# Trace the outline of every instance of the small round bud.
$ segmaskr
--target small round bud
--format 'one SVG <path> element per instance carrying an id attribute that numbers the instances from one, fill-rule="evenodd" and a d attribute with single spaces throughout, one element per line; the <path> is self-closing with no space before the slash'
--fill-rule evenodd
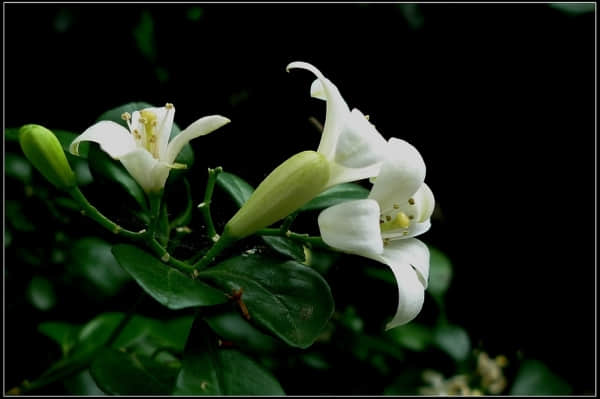
<path id="1" fill-rule="evenodd" d="M 76 177 L 67 160 L 63 149 L 60 143 L 54 134 L 49 130 L 43 126 L 32 124 L 21 126 L 19 133 L 19 139 L 22 150 L 26 157 L 41 174 L 50 182 L 57 187 L 63 189 L 74 187 L 76 184 Z"/>

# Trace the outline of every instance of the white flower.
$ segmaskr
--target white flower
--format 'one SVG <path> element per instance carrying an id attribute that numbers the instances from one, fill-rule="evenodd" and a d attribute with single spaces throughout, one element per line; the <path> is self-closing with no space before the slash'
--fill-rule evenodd
<path id="1" fill-rule="evenodd" d="M 160 191 L 165 184 L 171 168 L 185 168 L 186 165 L 173 163 L 180 151 L 190 140 L 207 134 L 230 122 L 227 118 L 217 115 L 200 118 L 181 132 L 169 142 L 170 133 L 172 129 L 175 109 L 172 104 L 167 103 L 164 107 L 156 108 L 148 108 L 133 112 L 133 116 L 126 112 L 122 116 L 127 123 L 129 130 L 112 121 L 100 121 L 89 128 L 75 139 L 71 144 L 69 149 L 72 154 L 77 155 L 79 143 L 83 141 L 90 141 L 98 143 L 102 149 L 114 159 L 118 159 L 127 170 L 147 193 Z"/>
<path id="2" fill-rule="evenodd" d="M 386 264 L 392 269 L 398 285 L 399 301 L 396 314 L 386 327 L 388 329 L 407 323 L 416 317 L 422 308 L 429 272 L 429 252 L 426 245 L 413 237 L 426 232 L 430 227 L 430 217 L 436 204 L 432 192 L 424 182 L 425 174 L 425 164 L 420 154 L 411 144 L 399 139 L 393 138 L 388 141 L 386 157 L 379 174 L 376 178 L 368 199 L 349 201 L 328 208 L 319 215 L 318 222 L 322 238 L 329 246 L 345 252 L 370 258 Z"/>
<path id="3" fill-rule="evenodd" d="M 300 68 L 308 70 L 318 77 L 311 86 L 311 96 L 326 101 L 326 118 L 320 143 L 317 152 L 323 154 L 330 163 L 330 178 L 327 187 L 342 183 L 368 178 L 377 175 L 385 152 L 386 141 L 362 113 L 356 109 L 350 110 L 336 86 L 328 79 L 313 65 L 303 62 L 291 62 L 286 69 Z"/>

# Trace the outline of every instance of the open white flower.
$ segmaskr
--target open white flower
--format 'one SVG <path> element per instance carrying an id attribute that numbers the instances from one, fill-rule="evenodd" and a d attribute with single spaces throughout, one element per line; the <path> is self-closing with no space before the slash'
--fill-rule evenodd
<path id="1" fill-rule="evenodd" d="M 75 139 L 70 146 L 70 152 L 75 155 L 79 155 L 78 151 L 79 143 L 83 141 L 90 141 L 98 143 L 102 149 L 114 159 L 119 160 L 127 170 L 147 193 L 157 192 L 164 188 L 170 169 L 187 167 L 186 165 L 173 163 L 182 149 L 190 140 L 207 134 L 230 122 L 227 118 L 217 115 L 203 117 L 194 122 L 181 132 L 169 142 L 170 133 L 172 129 L 175 110 L 173 104 L 167 103 L 164 107 L 143 109 L 132 114 L 125 113 L 121 116 L 127 123 L 129 130 L 112 121 L 100 121 L 89 128 Z"/>
<path id="2" fill-rule="evenodd" d="M 436 204 L 432 192 L 424 182 L 425 174 L 425 164 L 420 154 L 411 144 L 399 139 L 393 138 L 388 141 L 386 158 L 367 199 L 344 202 L 324 210 L 317 218 L 322 238 L 330 246 L 344 252 L 370 258 L 386 264 L 392 269 L 398 285 L 399 301 L 396 314 L 386 327 L 388 329 L 408 323 L 417 316 L 422 307 L 429 274 L 429 251 L 426 245 L 414 237 L 427 231 L 430 227 L 430 217 Z"/>
<path id="3" fill-rule="evenodd" d="M 291 62 L 285 70 L 296 68 L 310 70 L 317 78 L 311 86 L 311 96 L 326 101 L 326 118 L 320 143 L 317 152 L 322 153 L 330 163 L 330 177 L 327 187 L 342 183 L 368 178 L 377 175 L 383 159 L 386 145 L 386 141 L 376 129 L 360 111 L 356 109 L 350 110 L 336 86 L 328 79 L 313 65 L 303 62 Z"/>

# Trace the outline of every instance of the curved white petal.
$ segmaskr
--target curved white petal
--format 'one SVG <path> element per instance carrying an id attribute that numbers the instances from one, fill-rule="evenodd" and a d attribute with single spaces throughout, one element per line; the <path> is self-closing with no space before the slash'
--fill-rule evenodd
<path id="1" fill-rule="evenodd" d="M 346 116 L 350 111 L 347 105 L 336 86 L 328 79 L 314 66 L 305 62 L 292 62 L 286 68 L 286 70 L 297 68 L 305 69 L 310 71 L 321 81 L 321 88 L 316 90 L 314 83 L 311 87 L 311 94 L 318 98 L 326 98 L 326 118 L 320 143 L 317 151 L 322 154 L 328 159 L 332 159 L 334 154 L 336 144 L 341 126 Z"/>
<path id="2" fill-rule="evenodd" d="M 323 86 L 319 78 L 316 78 L 311 85 L 311 97 L 323 100 L 327 100 Z"/>
<path id="3" fill-rule="evenodd" d="M 150 172 L 152 184 L 149 189 L 154 192 L 158 191 L 165 186 L 169 173 L 172 168 L 168 165 L 163 162 L 158 161 L 152 168 Z"/>
<path id="4" fill-rule="evenodd" d="M 395 138 L 391 138 L 388 143 L 386 158 L 381 167 L 379 175 L 377 176 L 369 197 L 376 200 L 384 210 L 392 208 L 394 203 L 403 203 L 409 199 L 419 188 L 424 182 L 426 170 L 424 160 L 414 146 L 403 140 Z"/>
<path id="5" fill-rule="evenodd" d="M 130 174 L 146 192 L 151 192 L 156 191 L 161 188 L 160 182 L 155 179 L 152 171 L 159 161 L 154 158 L 148 151 L 142 148 L 138 148 L 120 158 L 121 162 Z"/>
<path id="6" fill-rule="evenodd" d="M 355 254 L 372 258 L 383 252 L 383 245 L 380 233 L 379 218 L 379 206 L 375 201 L 366 199 L 367 200 L 356 200 L 344 202 L 326 209 L 319 214 L 318 223 L 320 231 L 323 241 L 332 247 L 340 250 L 344 252 Z"/>
<path id="7" fill-rule="evenodd" d="M 169 105 L 161 108 L 159 108 L 161 113 L 157 112 L 158 122 L 157 132 L 158 134 L 158 151 L 159 159 L 165 159 L 167 151 L 167 148 L 174 120 L 175 108 L 172 104 L 167 104 Z"/>
<path id="8" fill-rule="evenodd" d="M 382 162 L 385 158 L 387 147 L 387 142 L 383 137 L 359 110 L 355 109 L 344 118 L 335 148 L 334 161 L 343 166 L 353 168 L 362 168 Z"/>
<path id="9" fill-rule="evenodd" d="M 330 178 L 327 185 L 329 187 L 342 183 L 356 181 L 378 175 L 381 167 L 381 163 L 374 164 L 363 168 L 350 168 L 331 162 L 330 165 Z"/>
<path id="10" fill-rule="evenodd" d="M 217 129 L 230 122 L 229 119 L 219 115 L 214 115 L 201 118 L 194 122 L 172 139 L 168 144 L 165 158 L 161 158 L 165 163 L 172 164 L 184 145 L 194 138 L 208 134 Z"/>
<path id="11" fill-rule="evenodd" d="M 414 319 L 420 312 L 422 308 L 424 300 L 424 288 L 415 270 L 407 263 L 388 263 L 396 279 L 398 290 L 398 304 L 395 316 L 386 326 L 386 330 L 406 324 Z"/>
<path id="12" fill-rule="evenodd" d="M 430 254 L 427 245 L 415 238 L 393 241 L 384 246 L 383 257 L 388 265 L 393 264 L 399 265 L 404 264 L 408 264 L 414 267 L 421 283 L 424 289 L 426 289 L 428 285 L 430 262 Z"/>
<path id="13" fill-rule="evenodd" d="M 79 143 L 83 141 L 90 141 L 98 143 L 102 149 L 114 159 L 118 159 L 124 155 L 134 150 L 136 146 L 135 141 L 133 137 L 126 128 L 112 121 L 100 121 L 87 129 L 70 143 L 69 151 L 75 155 L 79 155 L 78 151 Z"/>
<path id="14" fill-rule="evenodd" d="M 413 196 L 414 202 L 414 206 L 417 207 L 417 216 L 416 221 L 420 223 L 430 219 L 435 207 L 435 199 L 433 193 L 427 184 L 423 183 L 421 186 Z"/>
<path id="15" fill-rule="evenodd" d="M 422 234 L 426 232 L 430 229 L 431 225 L 430 219 L 420 223 L 411 223 L 407 229 L 394 229 L 382 232 L 382 238 L 386 238 L 394 240 L 399 239 L 406 239 L 414 237 Z"/>

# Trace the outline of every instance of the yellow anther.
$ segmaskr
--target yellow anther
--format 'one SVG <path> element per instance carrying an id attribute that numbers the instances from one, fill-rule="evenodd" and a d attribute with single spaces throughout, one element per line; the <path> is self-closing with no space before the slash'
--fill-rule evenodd
<path id="1" fill-rule="evenodd" d="M 386 218 L 386 222 L 387 220 L 388 222 L 392 220 L 392 217 L 388 215 L 384 218 Z"/>
<path id="2" fill-rule="evenodd" d="M 131 114 L 128 112 L 124 112 L 121 116 L 122 119 L 126 121 L 130 120 L 131 118 Z"/>
<path id="3" fill-rule="evenodd" d="M 414 205 L 415 203 L 415 202 L 414 198 L 409 198 L 408 202 L 410 205 Z"/>
<path id="4" fill-rule="evenodd" d="M 408 216 L 403 212 L 399 212 L 396 216 L 395 220 L 394 221 L 394 225 L 395 225 L 402 228 L 406 228 L 410 225 L 410 221 Z"/>
<path id="5" fill-rule="evenodd" d="M 170 109 L 174 108 L 173 104 L 171 103 L 166 103 L 165 106 L 166 109 Z"/>
<path id="6" fill-rule="evenodd" d="M 408 231 L 405 231 L 402 233 L 403 235 L 404 236 L 408 235 Z"/>
<path id="7" fill-rule="evenodd" d="M 370 118 L 370 116 L 369 115 L 365 115 L 365 118 L 368 122 Z"/>
<path id="8" fill-rule="evenodd" d="M 395 209 L 399 209 L 400 207 L 400 205 L 398 204 L 393 204 L 393 208 Z"/>

